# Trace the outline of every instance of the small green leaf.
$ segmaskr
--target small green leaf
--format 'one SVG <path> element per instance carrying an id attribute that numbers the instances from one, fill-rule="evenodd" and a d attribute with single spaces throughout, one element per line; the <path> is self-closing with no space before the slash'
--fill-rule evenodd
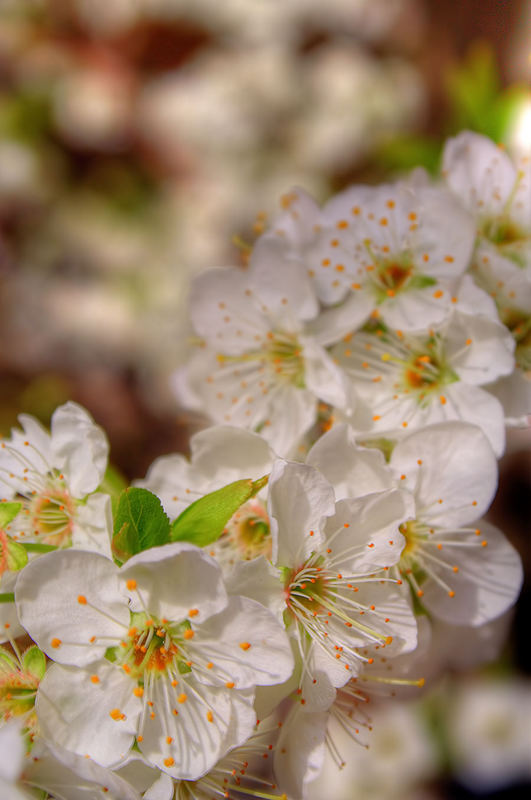
<path id="1" fill-rule="evenodd" d="M 0 593 L 0 603 L 14 603 L 15 599 L 15 597 L 14 593 L 6 592 L 8 593 Z"/>
<path id="2" fill-rule="evenodd" d="M 123 491 L 120 497 L 114 520 L 114 534 L 112 542 L 113 553 L 119 561 L 124 562 L 133 555 L 141 552 L 152 547 L 163 545 L 170 541 L 170 525 L 169 520 L 163 509 L 159 499 L 146 489 L 132 487 Z"/>
<path id="3" fill-rule="evenodd" d="M 8 524 L 16 517 L 20 510 L 22 506 L 22 504 L 18 502 L 7 502 L 3 503 L 0 503 L 0 529 L 5 529 Z"/>
<path id="4" fill-rule="evenodd" d="M 202 547 L 212 543 L 220 537 L 227 523 L 240 506 L 258 493 L 267 483 L 269 476 L 265 476 L 255 481 L 248 479 L 239 480 L 206 495 L 193 503 L 171 524 L 171 541 L 187 541 Z"/>
<path id="5" fill-rule="evenodd" d="M 435 285 L 438 281 L 433 277 L 426 275 L 421 274 L 417 275 L 413 275 L 410 280 L 407 289 L 421 289 L 429 287 Z"/>
<path id="6" fill-rule="evenodd" d="M 37 646 L 32 646 L 27 650 L 26 650 L 23 656 L 23 665 L 26 671 L 29 672 L 40 680 L 43 678 L 46 668 L 46 657 Z"/>
<path id="7" fill-rule="evenodd" d="M 28 563 L 28 556 L 26 551 L 22 545 L 8 538 L 6 547 L 7 551 L 7 568 L 11 571 L 17 571 L 23 568 Z"/>

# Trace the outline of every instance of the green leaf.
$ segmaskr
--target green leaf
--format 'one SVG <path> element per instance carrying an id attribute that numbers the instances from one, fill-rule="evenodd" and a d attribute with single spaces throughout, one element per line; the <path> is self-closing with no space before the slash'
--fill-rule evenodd
<path id="1" fill-rule="evenodd" d="M 18 502 L 7 502 L 3 503 L 0 503 L 0 529 L 5 529 L 8 524 L 16 517 L 20 510 L 22 506 L 22 504 Z"/>
<path id="2" fill-rule="evenodd" d="M 159 499 L 146 489 L 132 487 L 123 491 L 119 499 L 117 510 L 114 519 L 114 533 L 112 543 L 113 553 L 119 561 L 124 562 L 133 555 L 141 552 L 152 547 L 163 545 L 170 541 L 170 525 L 169 520 L 163 509 Z"/>
<path id="3" fill-rule="evenodd" d="M 0 593 L 0 603 L 12 603 L 15 601 L 15 597 L 14 593 L 6 592 L 8 593 Z"/>
<path id="4" fill-rule="evenodd" d="M 111 499 L 113 516 L 115 516 L 117 512 L 120 499 L 122 493 L 127 487 L 127 483 L 125 479 L 117 469 L 110 465 L 109 465 L 106 470 L 102 483 L 98 486 L 98 491 L 110 495 Z"/>
<path id="5" fill-rule="evenodd" d="M 435 285 L 437 282 L 437 280 L 431 276 L 419 274 L 420 275 L 413 275 L 410 280 L 408 284 L 408 289 L 421 289 L 429 287 Z"/>
<path id="6" fill-rule="evenodd" d="M 6 547 L 7 551 L 7 568 L 11 571 L 17 571 L 23 568 L 28 563 L 28 556 L 26 551 L 22 545 L 8 538 Z"/>
<path id="7" fill-rule="evenodd" d="M 46 668 L 46 657 L 37 646 L 32 646 L 27 650 L 26 650 L 23 656 L 23 665 L 26 671 L 37 677 L 39 680 L 43 678 Z"/>
<path id="8" fill-rule="evenodd" d="M 267 483 L 269 476 L 265 476 L 255 482 L 250 479 L 239 480 L 206 495 L 193 503 L 171 524 L 171 541 L 187 541 L 202 547 L 212 543 L 220 537 L 227 523 L 240 506 L 258 493 Z"/>

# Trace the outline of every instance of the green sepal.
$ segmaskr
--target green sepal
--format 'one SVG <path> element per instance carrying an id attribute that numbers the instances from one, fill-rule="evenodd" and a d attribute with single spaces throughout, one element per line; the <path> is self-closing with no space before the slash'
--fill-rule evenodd
<path id="1" fill-rule="evenodd" d="M 265 476 L 255 481 L 248 479 L 239 480 L 206 495 L 191 504 L 171 525 L 171 541 L 187 541 L 201 547 L 211 544 L 219 538 L 233 514 L 246 502 L 253 497 L 267 484 L 269 476 Z"/>
<path id="2" fill-rule="evenodd" d="M 421 289 L 429 287 L 436 285 L 437 280 L 431 276 L 426 275 L 422 274 L 413 275 L 408 282 L 407 289 Z"/>
<path id="3" fill-rule="evenodd" d="M 8 651 L 4 647 L 0 646 L 0 663 L 3 659 L 7 663 L 10 669 L 16 669 L 17 663 L 13 655 Z"/>
<path id="4" fill-rule="evenodd" d="M 35 552 L 44 553 L 51 552 L 60 548 L 55 545 L 48 545 L 43 543 L 37 542 L 21 542 L 20 544 L 28 554 L 30 552 Z"/>
<path id="5" fill-rule="evenodd" d="M 0 504 L 0 529 L 5 529 L 8 524 L 16 517 L 20 510 L 22 506 L 21 502 L 4 502 Z"/>
<path id="6" fill-rule="evenodd" d="M 132 556 L 149 548 L 167 544 L 170 540 L 170 523 L 158 498 L 146 489 L 132 487 L 123 491 L 120 496 L 116 513 L 114 519 L 114 533 L 112 541 L 112 547 L 113 553 L 117 560 L 122 563 Z"/>
<path id="7" fill-rule="evenodd" d="M 13 572 L 18 571 L 28 564 L 28 557 L 27 552 L 21 544 L 9 538 L 8 537 L 6 548 L 7 551 L 6 556 L 7 566 L 8 570 Z"/>
<path id="8" fill-rule="evenodd" d="M 46 658 L 43 652 L 36 646 L 31 646 L 23 655 L 22 661 L 25 670 L 33 675 L 40 680 L 43 678 L 46 670 Z"/>

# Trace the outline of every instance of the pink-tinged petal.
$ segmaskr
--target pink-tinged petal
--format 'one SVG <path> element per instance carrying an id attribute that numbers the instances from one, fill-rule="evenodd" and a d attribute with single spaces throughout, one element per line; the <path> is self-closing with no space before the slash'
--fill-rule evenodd
<path id="1" fill-rule="evenodd" d="M 196 332 L 203 337 L 219 352 L 231 355 L 241 354 L 252 348 L 256 336 L 263 340 L 269 330 L 270 326 L 259 298 L 255 298 L 249 285 L 248 275 L 242 270 L 225 268 L 205 271 L 193 280 L 190 296 L 190 315 Z"/>
<path id="2" fill-rule="evenodd" d="M 334 569 L 341 573 L 361 575 L 370 573 L 397 563 L 405 544 L 405 540 L 399 530 L 400 524 L 414 516 L 414 502 L 410 493 L 400 490 L 386 490 L 386 491 L 368 495 L 355 499 L 345 499 L 337 502 L 335 515 L 327 519 L 325 526 L 327 553 Z"/>
<path id="3" fill-rule="evenodd" d="M 292 315 L 295 320 L 310 320 L 317 316 L 319 309 L 318 301 L 305 268 L 300 261 L 286 255 L 284 243 L 280 238 L 269 237 L 261 237 L 256 243 L 251 255 L 249 269 L 249 285 L 253 292 L 267 310 L 267 314 L 273 318 L 282 318 Z"/>
<path id="4" fill-rule="evenodd" d="M 98 661 L 89 670 L 55 664 L 49 668 L 40 684 L 36 700 L 36 710 L 43 735 L 59 745 L 81 756 L 88 755 L 103 766 L 110 766 L 117 763 L 125 757 L 133 744 L 137 729 L 138 720 L 142 707 L 140 699 L 133 693 L 134 683 L 122 670 L 106 661 Z"/>
<path id="5" fill-rule="evenodd" d="M 325 749 L 325 738 L 328 716 L 327 712 L 306 712 L 297 704 L 283 723 L 280 736 L 275 749 L 274 770 L 280 789 L 286 793 L 292 800 L 303 800 L 307 784 L 314 780 L 320 772 L 324 761 Z"/>
<path id="6" fill-rule="evenodd" d="M 53 462 L 55 467 L 64 471 L 70 491 L 74 497 L 83 497 L 96 489 L 101 482 L 106 470 L 109 446 L 105 434 L 101 428 L 95 424 L 91 416 L 81 406 L 69 401 L 54 412 L 51 423 Z"/>
<path id="7" fill-rule="evenodd" d="M 196 621 L 199 623 L 224 609 L 227 603 L 227 596 L 220 568 L 216 561 L 194 545 L 182 542 L 151 548 L 132 557 L 120 571 L 120 578 L 131 599 L 131 607 L 136 611 L 141 611 L 147 608 L 149 612 L 160 619 L 166 618 L 173 621 L 179 621 L 187 617 L 191 608 L 197 609 Z M 207 594 L 204 587 L 208 587 Z"/>
<path id="8" fill-rule="evenodd" d="M 416 514 L 419 519 L 429 525 L 453 526 L 466 525 L 484 514 L 490 505 L 496 491 L 498 474 L 497 461 L 490 444 L 481 429 L 476 426 L 456 421 L 431 426 L 409 435 L 395 446 L 389 462 L 400 483 L 415 494 Z"/>
<path id="9" fill-rule="evenodd" d="M 273 545 L 272 562 L 281 566 L 298 566 L 322 543 L 321 524 L 323 518 L 334 514 L 334 493 L 332 487 L 318 471 L 308 466 L 280 460 L 274 463 L 269 482 L 269 512 Z"/>
<path id="10" fill-rule="evenodd" d="M 393 476 L 386 464 L 383 454 L 379 450 L 362 448 L 356 445 L 355 437 L 351 428 L 345 424 L 339 424 L 319 438 L 308 454 L 306 463 L 318 469 L 333 487 L 337 500 L 349 497 L 353 498 L 391 488 L 393 484 Z"/>
<path id="11" fill-rule="evenodd" d="M 230 598 L 226 609 L 197 627 L 190 648 L 192 659 L 196 650 L 214 664 L 211 681 L 209 674 L 203 678 L 210 683 L 221 677 L 223 681 L 233 683 L 236 689 L 253 687 L 257 685 L 271 685 L 281 683 L 289 679 L 293 671 L 294 663 L 290 645 L 284 629 L 275 618 L 271 612 L 259 603 L 246 597 L 236 596 Z"/>
<path id="12" fill-rule="evenodd" d="M 111 560 L 101 555 L 87 551 L 65 550 L 45 554 L 37 558 L 25 567 L 18 579 L 15 592 L 17 608 L 21 623 L 41 649 L 53 660 L 65 664 L 86 665 L 102 657 L 108 647 L 116 645 L 127 632 L 130 616 L 126 598 L 121 588 L 118 576 L 118 569 Z"/>
<path id="13" fill-rule="evenodd" d="M 448 579 L 448 570 L 440 570 L 441 575 L 450 588 L 451 594 L 433 578 L 429 578 L 423 585 L 424 594 L 423 603 L 434 616 L 453 625 L 463 625 L 478 626 L 497 618 L 513 605 L 517 598 L 522 584 L 523 574 L 521 560 L 517 552 L 499 530 L 488 523 L 482 521 L 479 527 L 480 533 L 479 538 L 470 533 L 469 540 L 476 538 L 476 547 L 458 547 L 452 548 L 451 544 L 443 544 L 443 550 L 446 558 L 452 557 L 459 570 Z M 464 537 L 453 536 L 453 540 Z"/>

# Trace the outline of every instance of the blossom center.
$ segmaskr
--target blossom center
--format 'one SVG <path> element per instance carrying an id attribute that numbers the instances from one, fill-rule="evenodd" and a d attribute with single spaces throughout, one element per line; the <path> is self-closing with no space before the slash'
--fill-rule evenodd
<path id="1" fill-rule="evenodd" d="M 447 363 L 441 348 L 436 347 L 437 342 L 429 340 L 425 345 L 429 352 L 415 353 L 404 363 L 402 377 L 403 390 L 408 393 L 412 391 L 416 392 L 418 401 L 422 402 L 430 394 L 439 390 L 444 386 L 457 380 L 457 376 Z"/>
<path id="2" fill-rule="evenodd" d="M 128 632 L 127 641 L 123 642 L 121 647 L 114 650 L 114 656 L 125 672 L 135 679 L 142 677 L 147 673 L 156 676 L 165 673 L 186 673 L 191 671 L 191 660 L 185 643 L 195 635 L 188 620 L 178 623 L 171 623 L 166 620 L 160 621 L 143 613 L 134 613 L 132 617 L 132 624 Z"/>
<path id="3" fill-rule="evenodd" d="M 379 263 L 376 275 L 375 283 L 378 290 L 389 297 L 394 297 L 396 293 L 406 288 L 406 286 L 414 271 L 413 265 L 409 262 L 401 263 L 397 260 L 383 261 Z"/>
<path id="4" fill-rule="evenodd" d="M 286 605 L 293 615 L 297 616 L 297 611 L 308 612 L 313 615 L 322 611 L 322 604 L 320 600 L 324 601 L 326 598 L 327 582 L 319 566 L 312 566 L 304 565 L 304 566 L 291 572 L 286 583 L 285 593 L 286 595 Z"/>
<path id="5" fill-rule="evenodd" d="M 300 388 L 304 388 L 304 361 L 302 355 L 302 348 L 296 336 L 293 334 L 276 331 L 267 333 L 269 342 L 265 352 L 266 357 L 272 366 L 277 378 L 294 385 Z"/>
<path id="6" fill-rule="evenodd" d="M 60 479 L 52 479 L 43 491 L 35 495 L 24 504 L 28 512 L 34 534 L 39 536 L 40 540 L 48 544 L 59 546 L 70 544 L 70 538 L 73 528 L 73 519 L 75 512 L 75 502 L 71 497 Z"/>

